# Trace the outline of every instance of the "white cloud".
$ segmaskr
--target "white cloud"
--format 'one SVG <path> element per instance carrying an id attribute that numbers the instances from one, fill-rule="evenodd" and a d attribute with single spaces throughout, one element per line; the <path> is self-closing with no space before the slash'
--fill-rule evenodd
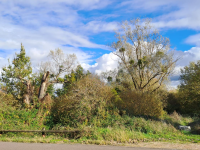
<path id="1" fill-rule="evenodd" d="M 117 22 L 110 22 L 94 21 L 90 21 L 92 22 L 88 22 L 84 27 L 85 30 L 89 32 L 95 33 L 104 32 L 113 32 L 113 31 L 118 29 L 119 27 Z"/>
<path id="2" fill-rule="evenodd" d="M 168 90 L 178 89 L 177 88 L 177 86 L 180 85 L 180 80 L 176 80 L 178 81 L 170 81 L 169 85 L 168 86 Z"/>
<path id="3" fill-rule="evenodd" d="M 103 0 L 78 0 L 74 1 L 70 0 L 38 0 L 29 1 L 23 0 L 9 0 L 9 4 L 7 0 L 1 0 L 1 4 L 3 4 L 9 6 L 18 5 L 16 6 L 25 7 L 32 6 L 37 8 L 40 7 L 47 6 L 51 6 L 51 7 L 55 6 L 59 4 L 62 4 L 63 6 L 67 5 L 68 6 L 74 7 L 80 9 L 92 10 L 93 9 L 100 9 L 105 7 L 111 3 L 111 1 Z"/>
<path id="4" fill-rule="evenodd" d="M 182 56 L 182 57 L 178 62 L 177 64 L 180 66 L 186 66 L 192 61 L 197 62 L 195 61 L 200 60 L 200 47 L 192 47 L 190 50 L 182 52 L 183 51 L 177 51 L 180 53 L 178 54 Z"/>
<path id="5" fill-rule="evenodd" d="M 5 67 L 6 63 L 7 65 L 8 60 L 2 57 L 0 57 L 0 63 L 1 61 L 0 66 L 0 73 L 1 73 L 2 68 Z"/>
<path id="6" fill-rule="evenodd" d="M 74 1 L 68 0 L 36 0 L 32 1 L 16 0 L 10 0 L 9 2 L 6 0 L 0 0 L 0 57 L 8 58 L 12 54 L 13 56 L 15 51 L 19 52 L 21 41 L 24 46 L 34 65 L 39 62 L 45 59 L 49 52 L 49 50 L 53 50 L 57 48 L 61 48 L 65 53 L 75 53 L 81 63 L 89 63 L 94 55 L 89 52 L 82 51 L 80 47 L 91 48 L 106 49 L 105 45 L 100 45 L 90 41 L 87 33 L 94 34 L 101 32 L 108 31 L 112 31 L 116 26 L 116 22 L 95 21 L 91 21 L 88 23 L 83 23 L 84 18 L 80 17 L 78 11 L 81 10 L 85 10 L 86 11 L 94 9 L 100 9 L 105 7 L 109 5 L 112 1 L 102 0 L 78 0 Z"/>
<path id="7" fill-rule="evenodd" d="M 189 65 L 190 62 L 194 62 L 196 63 L 199 59 L 200 61 L 200 47 L 193 47 L 189 50 L 185 51 L 175 51 L 175 56 L 181 56 L 180 60 L 177 63 L 173 73 L 171 77 L 170 76 L 171 81 L 170 86 L 173 87 L 177 87 L 178 84 L 180 84 L 180 78 L 181 72 L 180 70 L 184 68 L 184 67 Z"/>
<path id="8" fill-rule="evenodd" d="M 199 19 L 200 21 L 200 16 L 198 15 L 200 12 L 199 8 L 200 2 L 199 0 L 193 0 L 191 1 L 184 0 L 180 1 L 175 1 L 173 5 L 177 9 L 170 11 L 171 12 L 160 16 L 155 19 L 155 25 L 158 27 L 165 28 L 163 27 L 176 28 L 187 28 L 191 29 L 198 30 L 200 29 L 200 24 Z M 169 4 L 170 6 L 170 3 Z M 167 4 L 166 5 L 167 7 Z"/>
<path id="9" fill-rule="evenodd" d="M 117 68 L 118 66 L 118 58 L 115 54 L 111 53 L 107 54 L 105 54 L 97 59 L 96 58 L 96 63 L 94 65 L 82 64 L 81 64 L 85 70 L 88 70 L 96 74 L 99 74 L 103 72 L 113 70 Z"/>
<path id="10" fill-rule="evenodd" d="M 148 0 L 150 1 L 144 0 L 131 0 L 127 1 L 124 1 L 117 6 L 118 7 L 125 7 L 127 12 L 132 12 L 147 13 L 158 12 L 161 14 L 153 18 L 154 24 L 156 27 L 163 28 L 167 28 L 165 27 L 172 28 L 186 28 L 198 30 L 200 29 L 200 15 L 199 17 L 200 11 L 199 7 L 200 5 L 200 1 L 198 0 Z"/>
<path id="11" fill-rule="evenodd" d="M 196 34 L 191 36 L 190 36 L 184 41 L 187 43 L 192 44 L 196 44 L 194 45 L 200 46 L 200 34 Z"/>
<path id="12" fill-rule="evenodd" d="M 116 22 L 95 21 L 91 21 L 87 24 L 81 22 L 85 19 L 79 16 L 78 11 L 81 10 L 85 10 L 100 9 L 110 4 L 111 3 L 105 0 L 101 1 L 97 0 L 84 0 L 86 1 L 79 0 L 75 1 L 67 0 L 60 0 L 56 1 L 50 0 L 36 0 L 32 1 L 16 0 L 11 0 L 10 2 L 6 1 L 0 1 L 0 49 L 4 51 L 7 56 L 0 53 L 0 56 L 7 58 L 9 53 L 13 53 L 15 51 L 19 52 L 21 42 L 22 42 L 28 54 L 31 58 L 33 65 L 37 65 L 41 61 L 45 59 L 49 52 L 49 50 L 53 50 L 57 48 L 61 48 L 65 53 L 75 53 L 81 63 L 89 63 L 94 55 L 89 52 L 85 52 L 81 50 L 81 47 L 90 48 L 106 49 L 105 45 L 100 45 L 90 41 L 90 40 L 86 33 L 90 32 L 90 33 L 94 34 L 105 31 L 113 31 L 116 26 Z"/>
<path id="13" fill-rule="evenodd" d="M 126 7 L 127 9 L 131 9 L 132 11 L 136 11 L 140 10 L 138 11 L 144 10 L 146 12 L 150 12 L 157 11 L 163 9 L 163 6 L 169 5 L 173 5 L 179 2 L 181 0 L 175 0 L 177 1 L 171 0 L 166 0 L 168 1 L 160 0 L 153 0 L 149 1 L 143 0 L 127 0 L 129 1 L 124 1 L 117 6 L 120 7 Z"/>

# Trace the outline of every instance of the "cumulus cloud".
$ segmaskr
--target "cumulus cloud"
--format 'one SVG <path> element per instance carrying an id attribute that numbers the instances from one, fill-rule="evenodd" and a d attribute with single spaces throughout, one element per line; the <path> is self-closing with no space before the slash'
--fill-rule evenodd
<path id="1" fill-rule="evenodd" d="M 86 70 L 88 70 L 96 74 L 99 74 L 103 72 L 113 70 L 117 68 L 118 66 L 118 58 L 115 54 L 111 53 L 107 54 L 105 54 L 100 57 L 97 60 L 96 58 L 96 63 L 94 65 L 84 64 L 85 63 L 81 64 L 84 68 Z"/>
<path id="2" fill-rule="evenodd" d="M 176 66 L 173 73 L 170 78 L 171 79 L 170 86 L 176 88 L 180 83 L 180 78 L 181 72 L 180 70 L 184 68 L 184 67 L 189 65 L 190 62 L 194 62 L 196 63 L 199 59 L 200 61 L 200 47 L 193 47 L 189 50 L 185 51 L 175 51 L 175 57 L 177 56 L 181 56 L 181 58 L 177 61 Z"/>
<path id="3" fill-rule="evenodd" d="M 198 60 L 200 60 L 200 47 L 192 47 L 191 49 L 187 51 L 183 51 L 182 53 L 182 51 L 178 51 L 178 53 L 182 56 L 180 60 L 178 61 L 177 65 L 181 66 L 185 66 L 189 64 L 191 61 L 196 62 Z"/>

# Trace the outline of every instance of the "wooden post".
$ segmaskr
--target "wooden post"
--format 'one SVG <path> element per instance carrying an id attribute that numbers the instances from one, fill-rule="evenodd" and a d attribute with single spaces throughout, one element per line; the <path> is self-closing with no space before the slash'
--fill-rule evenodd
<path id="1" fill-rule="evenodd" d="M 45 138 L 45 132 L 42 132 L 42 137 Z"/>
<path id="2" fill-rule="evenodd" d="M 42 137 L 45 138 L 45 132 L 42 132 Z M 42 130 L 45 131 L 45 128 L 43 126 Z"/>

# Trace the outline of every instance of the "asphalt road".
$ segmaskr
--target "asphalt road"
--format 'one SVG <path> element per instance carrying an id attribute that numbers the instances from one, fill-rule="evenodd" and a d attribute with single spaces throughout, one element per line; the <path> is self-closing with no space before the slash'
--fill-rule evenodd
<path id="1" fill-rule="evenodd" d="M 168 149 L 161 149 L 145 148 L 131 147 L 113 146 L 107 146 L 91 145 L 73 144 L 55 144 L 31 143 L 23 143 L 5 142 L 0 142 L 0 150 L 170 150 Z"/>

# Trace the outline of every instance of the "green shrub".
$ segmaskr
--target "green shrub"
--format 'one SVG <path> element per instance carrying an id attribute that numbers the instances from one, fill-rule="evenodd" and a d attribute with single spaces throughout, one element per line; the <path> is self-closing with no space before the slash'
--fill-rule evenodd
<path id="1" fill-rule="evenodd" d="M 42 116 L 40 118 L 38 115 L 38 109 L 18 109 L 12 108 L 14 107 L 4 105 L 4 108 L 1 107 L 0 110 L 0 129 L 9 130 L 25 130 L 23 129 L 32 130 L 37 130 L 42 129 L 43 125 L 42 126 L 43 122 L 41 122 Z M 7 109 L 4 109 L 5 108 Z"/>
<path id="2" fill-rule="evenodd" d="M 44 109 L 43 111 L 39 111 L 39 109 L 33 108 L 25 108 L 20 107 L 21 105 L 17 102 L 19 101 L 14 100 L 13 96 L 9 94 L 7 94 L 0 92 L 0 129 L 7 130 L 38 130 L 42 129 L 43 126 L 44 128 L 43 122 L 48 113 L 49 112 Z"/>
<path id="3" fill-rule="evenodd" d="M 60 123 L 63 125 L 76 126 L 79 124 L 90 125 L 92 121 L 93 123 L 96 121 L 95 125 L 99 124 L 99 120 L 104 120 L 109 117 L 109 112 L 110 114 L 112 110 L 109 109 L 111 105 L 111 98 L 113 97 L 113 93 L 110 87 L 108 86 L 103 82 L 95 76 L 89 75 L 75 83 L 75 84 L 72 88 L 70 93 L 67 95 L 62 96 L 55 99 L 54 105 L 52 106 L 51 115 L 52 122 L 55 124 Z"/>

